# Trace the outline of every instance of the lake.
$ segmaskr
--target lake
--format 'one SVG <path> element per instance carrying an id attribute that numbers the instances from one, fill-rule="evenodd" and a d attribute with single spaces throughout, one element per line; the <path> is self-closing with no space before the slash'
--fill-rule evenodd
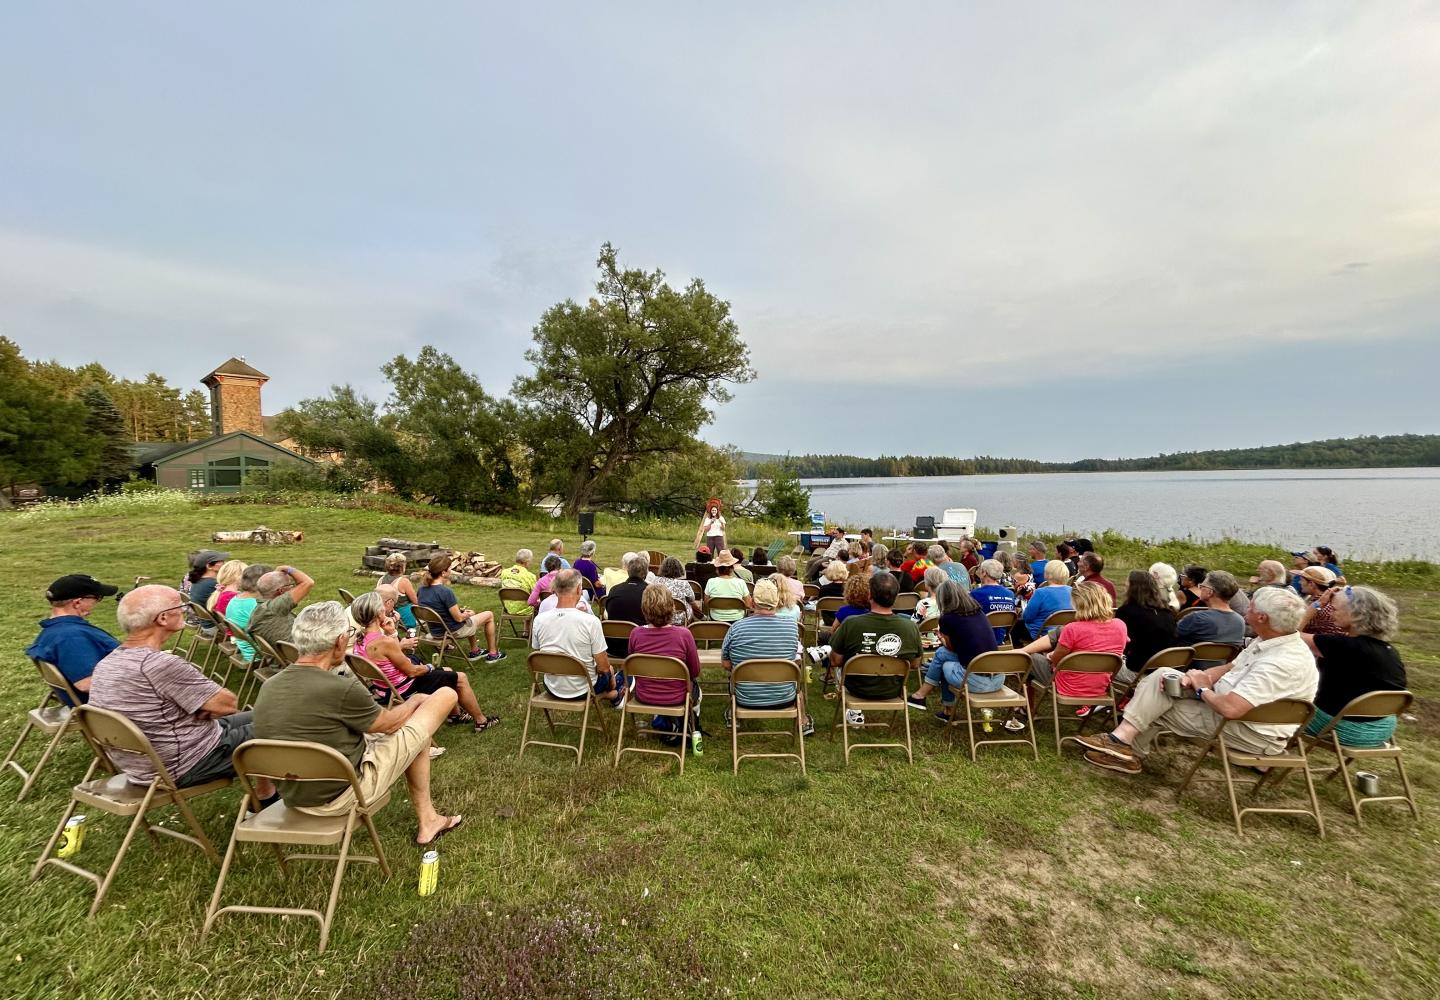
<path id="1" fill-rule="evenodd" d="M 1137 538 L 1214 540 L 1224 537 L 1271 543 L 1288 550 L 1328 544 L 1342 558 L 1440 560 L 1440 468 L 1396 469 L 1082 473 L 898 478 L 815 479 L 802 481 L 812 492 L 812 508 L 845 525 L 875 527 L 878 535 L 913 526 L 917 514 L 940 518 L 945 507 L 976 508 L 980 525 L 988 530 L 1011 524 L 1022 530 L 1081 536 L 1112 529 Z"/>

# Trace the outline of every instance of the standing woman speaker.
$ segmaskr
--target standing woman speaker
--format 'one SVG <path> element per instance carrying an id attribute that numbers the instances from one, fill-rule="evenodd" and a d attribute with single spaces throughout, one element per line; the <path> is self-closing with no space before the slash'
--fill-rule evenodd
<path id="1" fill-rule="evenodd" d="M 717 498 L 711 498 L 707 502 L 695 539 L 694 547 L 698 550 L 702 542 L 708 546 L 712 555 L 725 549 L 725 518 L 723 517 L 721 501 Z"/>

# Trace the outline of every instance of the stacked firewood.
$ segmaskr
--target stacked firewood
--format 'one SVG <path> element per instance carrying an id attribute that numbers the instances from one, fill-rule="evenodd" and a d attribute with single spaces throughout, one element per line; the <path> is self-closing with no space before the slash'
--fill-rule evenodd
<path id="1" fill-rule="evenodd" d="M 501 564 L 489 559 L 481 552 L 469 551 L 471 552 L 452 552 L 452 574 L 476 578 L 489 578 L 498 577 L 502 569 Z"/>

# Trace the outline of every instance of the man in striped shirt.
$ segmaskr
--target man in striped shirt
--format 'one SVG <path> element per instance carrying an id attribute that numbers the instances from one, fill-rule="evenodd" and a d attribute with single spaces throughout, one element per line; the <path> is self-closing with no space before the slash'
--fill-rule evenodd
<path id="1" fill-rule="evenodd" d="M 754 613 L 731 624 L 721 647 L 722 664 L 727 673 L 740 664 L 753 659 L 796 660 L 799 652 L 798 632 L 794 619 L 777 617 L 775 613 L 779 605 L 779 595 L 775 584 L 765 578 L 756 583 L 753 595 Z M 805 709 L 803 688 L 798 690 L 795 683 L 774 683 L 744 682 L 735 686 L 736 703 L 745 708 L 781 708 L 800 702 L 801 711 Z M 814 733 L 813 718 L 806 712 L 803 734 L 808 736 Z M 728 708 L 725 713 L 727 725 L 733 725 Z"/>

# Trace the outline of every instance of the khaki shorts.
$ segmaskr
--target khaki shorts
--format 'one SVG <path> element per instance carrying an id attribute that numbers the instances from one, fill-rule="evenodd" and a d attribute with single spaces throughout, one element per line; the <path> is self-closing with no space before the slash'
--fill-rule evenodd
<path id="1" fill-rule="evenodd" d="M 475 635 L 477 630 L 477 625 L 476 621 L 472 616 L 463 626 L 455 627 L 452 623 L 452 635 L 457 638 L 468 638 Z"/>
<path id="2" fill-rule="evenodd" d="M 395 732 L 387 735 L 366 735 L 366 746 L 357 775 L 359 786 L 366 802 L 371 804 L 395 784 L 418 755 L 426 751 L 431 741 L 431 733 L 421 724 L 412 720 Z M 355 793 L 352 787 L 322 806 L 300 808 L 301 812 L 321 816 L 332 816 L 347 812 L 355 803 Z"/>

